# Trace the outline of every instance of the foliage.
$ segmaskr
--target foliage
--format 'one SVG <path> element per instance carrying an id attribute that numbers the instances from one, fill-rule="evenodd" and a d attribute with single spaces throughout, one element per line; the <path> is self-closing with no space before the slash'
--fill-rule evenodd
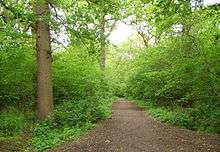
<path id="1" fill-rule="evenodd" d="M 89 129 L 90 129 L 95 126 L 94 124 L 97 120 L 98 119 L 105 119 L 109 117 L 110 113 L 109 114 L 109 109 L 111 104 L 113 100 L 109 98 L 108 105 L 107 103 L 103 101 L 97 106 L 93 107 L 95 103 L 95 101 L 84 100 L 76 101 L 65 101 L 65 102 L 61 104 L 56 106 L 54 111 L 53 114 L 44 121 L 43 122 L 39 122 L 35 127 L 33 134 L 32 145 L 33 146 L 35 150 L 40 151 L 53 147 L 69 139 L 77 138 L 78 137 Z"/>
<path id="2" fill-rule="evenodd" d="M 93 123 L 100 119 L 107 119 L 110 115 L 110 107 L 113 100 L 111 94 L 108 93 L 108 84 L 104 82 L 104 78 L 100 70 L 95 56 L 93 57 L 89 55 L 88 50 L 82 47 L 81 48 L 75 47 L 70 47 L 67 51 L 54 53 L 53 73 L 55 103 L 56 105 L 52 116 L 43 122 L 37 123 L 33 132 L 32 146 L 38 150 L 43 150 L 56 145 L 68 139 L 77 137 L 93 126 Z M 0 118 L 1 118 L 0 128 L 2 137 L 5 137 L 17 135 L 24 129 L 24 123 L 32 123 L 33 119 L 29 112 L 25 117 L 21 108 L 19 113 L 15 113 L 9 110 L 1 114 Z M 25 58 L 25 55 L 19 54 L 23 57 L 22 61 L 18 60 L 18 65 L 25 63 L 24 66 L 28 66 L 32 67 L 34 62 L 27 62 L 28 60 L 33 61 L 32 56 Z M 33 81 L 26 82 L 18 76 L 14 82 L 13 79 L 8 79 L 7 81 L 14 85 L 20 81 L 25 83 L 25 85 L 34 86 Z M 22 69 L 21 74 L 23 75 L 29 72 L 33 76 L 33 71 L 29 68 L 28 70 Z M 33 94 L 31 89 L 28 95 L 30 98 L 34 98 Z M 20 107 L 19 103 L 14 103 L 13 107 Z M 29 104 L 24 106 L 26 106 L 32 109 L 31 104 Z M 15 93 L 22 93 L 12 90 Z M 13 59 L 17 61 L 17 57 Z M 8 86 L 3 89 L 8 89 Z M 7 90 L 6 93 L 11 93 Z M 21 88 L 23 84 L 18 87 Z M 21 90 L 25 92 L 25 89 Z M 25 51 L 21 53 L 26 53 Z M 20 94 L 17 95 L 20 97 Z M 30 65 L 26 64 L 30 63 Z"/>
<path id="3" fill-rule="evenodd" d="M 30 45 L 27 44 L 23 45 L 25 41 L 29 41 L 31 45 L 31 39 L 26 34 L 18 33 L 8 27 L 9 28 L 5 31 L 0 33 L 1 44 L 0 49 L 1 49 L 0 54 L 0 84 L 1 88 L 0 93 L 0 102 L 1 108 L 7 105 L 11 105 L 18 104 L 19 101 L 27 102 L 29 104 L 28 102 L 34 98 L 32 98 L 33 94 L 33 85 L 32 85 L 34 78 L 35 65 L 34 64 L 34 53 Z"/>
<path id="4" fill-rule="evenodd" d="M 54 56 L 53 70 L 54 92 L 56 103 L 54 110 L 50 117 L 46 120 L 37 124 L 34 130 L 32 142 L 33 147 L 37 150 L 40 151 L 50 148 L 68 139 L 75 138 L 77 137 L 92 127 L 93 127 L 95 122 L 100 119 L 104 119 L 108 118 L 110 114 L 109 110 L 112 102 L 111 95 L 107 93 L 108 89 L 104 86 L 103 79 L 104 79 L 99 68 L 97 61 L 93 57 L 88 54 L 87 49 L 75 47 L 71 47 L 64 52 L 57 52 Z M 45 133 L 46 129 L 48 131 Z"/>
<path id="5" fill-rule="evenodd" d="M 218 34 L 219 36 L 219 29 L 215 22 L 217 12 L 208 10 L 198 11 L 190 14 L 198 19 L 194 22 L 191 22 L 191 28 L 186 35 L 185 33 L 167 36 L 167 38 L 162 40 L 157 46 L 148 48 L 143 51 L 135 58 L 134 67 L 132 70 L 133 74 L 129 75 L 130 79 L 127 83 L 127 94 L 137 99 L 146 100 L 148 99 L 154 102 L 154 104 L 165 108 L 165 110 L 175 111 L 175 113 L 164 112 L 164 109 L 155 110 L 151 111 L 153 115 L 173 124 L 177 124 L 188 128 L 193 129 L 210 132 L 219 132 L 219 110 L 220 104 L 219 100 L 220 84 L 219 66 L 220 60 Z M 178 113 L 175 109 L 181 109 Z"/>
<path id="6" fill-rule="evenodd" d="M 2 112 L 0 115 L 0 137 L 8 137 L 18 135 L 22 130 L 25 124 L 25 116 L 17 110 L 14 108 L 9 108 L 9 110 L 7 111 Z"/>
<path id="7" fill-rule="evenodd" d="M 220 36 L 219 23 L 219 5 L 205 7 L 198 1 L 167 1 L 159 0 L 155 1 L 145 0 L 104 0 L 81 1 L 73 0 L 53 0 L 49 2 L 51 13 L 46 19 L 50 26 L 50 31 L 52 39 L 53 59 L 52 68 L 54 96 L 54 109 L 50 116 L 44 121 L 36 122 L 35 115 L 35 96 L 37 80 L 34 46 L 35 29 L 34 25 L 35 17 L 32 9 L 34 0 L 23 1 L 8 0 L 0 2 L 0 40 L 0 113 L 0 136 L 4 138 L 19 136 L 28 125 L 33 126 L 33 137 L 31 141 L 34 148 L 40 151 L 50 148 L 68 139 L 76 138 L 94 125 L 98 120 L 110 118 L 110 109 L 113 99 L 113 94 L 122 97 L 130 97 L 141 100 L 137 102 L 148 109 L 151 114 L 163 121 L 186 128 L 202 131 L 220 133 L 220 93 L 220 45 L 219 40 Z M 136 36 L 118 46 L 109 46 L 108 37 L 118 20 L 135 27 L 141 37 Z M 102 43 L 108 55 L 106 72 L 100 70 L 98 60 L 100 50 Z M 68 47 L 64 50 L 54 48 L 60 45 L 59 34 L 67 34 L 70 42 Z M 145 46 L 140 39 L 144 40 Z"/>
<path id="8" fill-rule="evenodd" d="M 114 26 L 115 22 L 121 18 L 119 11 L 122 4 L 122 1 L 118 0 L 100 0 L 98 1 L 75 1 L 70 8 L 65 10 L 66 14 L 67 22 L 68 24 L 67 31 L 70 35 L 70 40 L 72 44 L 82 45 L 85 47 L 89 48 L 89 53 L 92 54 L 99 54 L 100 50 L 100 46 L 102 42 L 108 43 L 106 42 L 108 42 L 107 38 L 111 32 L 111 30 Z"/>
<path id="9" fill-rule="evenodd" d="M 96 51 L 99 52 L 99 42 L 103 41 L 101 35 L 106 34 L 101 32 L 100 26 L 103 20 L 107 20 L 104 28 L 108 30 L 118 18 L 119 5 L 120 1 L 116 0 L 102 1 L 95 2 L 89 1 L 63 1 L 55 0 L 49 2 L 51 14 L 42 19 L 49 23 L 52 40 L 52 47 L 61 45 L 58 39 L 59 34 L 65 26 L 65 33 L 70 34 L 71 45 L 64 51 L 61 50 L 53 52 L 53 80 L 55 103 L 55 107 L 53 112 L 49 118 L 45 121 L 36 123 L 33 114 L 35 106 L 35 94 L 37 81 L 36 78 L 35 47 L 33 39 L 37 33 L 34 24 L 35 18 L 32 7 L 35 1 L 21 1 L 10 0 L 6 1 L 0 1 L 0 24 L 2 31 L 0 35 L 1 40 L 0 45 L 0 86 L 1 84 L 0 98 L 1 112 L 4 112 L 0 115 L 1 121 L 0 128 L 2 137 L 14 136 L 23 131 L 25 127 L 24 124 L 33 125 L 34 127 L 32 143 L 37 150 L 43 150 L 53 146 L 65 140 L 79 135 L 83 132 L 92 127 L 94 123 L 101 119 L 107 119 L 110 115 L 110 108 L 112 101 L 112 95 L 109 91 L 108 82 L 106 78 L 99 68 Z M 12 111 L 6 111 L 10 105 L 19 111 L 17 118 Z M 92 24 L 96 29 L 89 28 L 87 24 Z M 107 15 L 112 17 L 109 19 L 104 19 Z"/>
<path id="10" fill-rule="evenodd" d="M 134 35 L 127 41 L 117 46 L 110 46 L 110 50 L 107 55 L 107 64 L 106 75 L 108 82 L 109 80 L 110 91 L 115 95 L 119 97 L 124 97 L 126 96 L 126 92 L 125 91 L 127 87 L 127 82 L 129 78 L 129 77 L 132 73 L 132 69 L 135 68 L 133 62 L 135 56 L 139 54 L 138 53 L 141 49 L 138 47 L 142 45 L 140 41 L 136 41 L 139 37 L 136 36 L 138 35 Z"/>
<path id="11" fill-rule="evenodd" d="M 80 99 L 85 99 L 89 96 L 95 96 L 101 91 L 102 82 L 101 84 L 102 78 L 102 76 L 100 71 L 98 65 L 97 61 L 88 54 L 86 49 L 84 48 L 70 48 L 70 49 L 66 51 L 61 53 L 57 52 L 57 54 L 54 54 L 54 61 L 53 65 L 54 77 L 53 76 L 54 82 L 54 88 L 55 100 L 60 99 L 58 100 L 67 99 L 71 99 L 73 98 L 77 100 Z"/>
<path id="12" fill-rule="evenodd" d="M 145 109 L 153 116 L 164 122 L 167 122 L 172 124 L 178 126 L 190 129 L 195 129 L 193 125 L 194 124 L 192 118 L 190 117 L 185 113 L 184 113 L 180 110 L 173 112 L 164 107 L 159 107 L 153 104 L 154 103 L 148 100 L 148 101 L 135 100 L 135 103 L 139 106 Z"/>
<path id="13" fill-rule="evenodd" d="M 43 151 L 47 149 L 55 146 L 67 140 L 73 139 L 78 137 L 86 131 L 91 128 L 95 126 L 94 125 L 88 122 L 83 124 L 83 126 L 67 126 L 60 128 L 53 128 L 53 124 L 50 123 L 52 123 L 51 120 L 47 120 L 45 121 L 40 123 L 36 125 L 33 135 L 34 136 L 32 140 L 32 145 L 36 151 Z"/>

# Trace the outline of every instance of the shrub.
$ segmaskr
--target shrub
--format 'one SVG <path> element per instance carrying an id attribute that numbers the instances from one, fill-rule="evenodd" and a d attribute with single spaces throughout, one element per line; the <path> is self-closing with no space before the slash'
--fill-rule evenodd
<path id="1" fill-rule="evenodd" d="M 105 79 L 104 78 L 99 68 L 98 63 L 95 59 L 95 57 L 89 56 L 86 49 L 82 48 L 72 47 L 70 48 L 64 52 L 55 54 L 54 56 L 53 71 L 54 93 L 55 99 L 58 103 L 59 102 L 63 100 L 72 100 L 72 99 L 76 100 L 80 100 L 85 99 L 88 97 L 93 97 L 100 93 L 106 91 L 101 88 L 105 85 L 101 82 Z"/>
<path id="2" fill-rule="evenodd" d="M 95 110 L 96 104 L 90 100 L 81 100 L 77 101 L 66 101 L 59 105 L 58 105 L 54 111 L 53 118 L 54 116 L 54 121 L 58 124 L 56 125 L 65 126 L 74 126 L 78 124 L 78 125 L 82 123 L 89 122 L 94 122 L 95 119 L 96 121 Z"/>
<path id="3" fill-rule="evenodd" d="M 139 106 L 145 109 L 153 116 L 164 122 L 167 122 L 172 124 L 178 126 L 190 129 L 194 129 L 194 125 L 193 121 L 191 117 L 185 113 L 184 113 L 180 110 L 175 110 L 177 111 L 173 112 L 164 107 L 160 107 L 156 105 L 152 102 L 150 100 L 148 101 L 144 101 L 136 100 L 135 103 Z"/>
<path id="4" fill-rule="evenodd" d="M 33 134 L 32 143 L 31 141 L 34 150 L 37 151 L 43 151 L 50 148 L 55 146 L 69 139 L 77 138 L 78 137 L 86 131 L 91 128 L 95 126 L 94 125 L 88 122 L 83 124 L 80 128 L 80 126 L 70 126 L 72 127 L 65 126 L 60 127 L 62 128 L 57 128 L 51 123 L 54 121 L 49 120 L 49 117 L 48 120 L 45 121 L 37 124 L 35 127 Z"/>
<path id="5" fill-rule="evenodd" d="M 25 124 L 25 119 L 24 115 L 19 112 L 18 111 L 14 109 L 10 109 L 9 111 L 3 112 L 0 114 L 0 137 L 8 137 L 18 135 L 22 130 Z"/>
<path id="6" fill-rule="evenodd" d="M 109 109 L 111 104 L 113 100 L 112 99 L 107 102 L 107 101 L 103 102 L 105 101 L 99 102 L 97 100 L 95 105 L 93 100 L 89 100 L 69 101 L 65 101 L 64 100 L 62 104 L 56 106 L 52 114 L 45 121 L 41 122 L 38 123 L 35 127 L 33 134 L 32 144 L 35 150 L 40 151 L 47 149 L 59 144 L 64 141 L 68 140 L 69 139 L 76 138 L 92 127 L 94 127 L 94 122 L 98 119 L 104 119 L 108 118 L 110 114 Z"/>
<path id="7" fill-rule="evenodd" d="M 1 42 L 0 43 L 0 87 L 1 85 L 0 94 L 0 110 L 8 106 L 17 105 L 21 100 L 24 105 L 29 105 L 29 102 L 32 101 L 34 92 L 33 84 L 35 69 L 35 60 L 34 51 L 31 45 L 33 44 L 30 38 L 27 34 L 23 34 L 15 30 L 10 29 L 8 25 L 0 35 Z"/>
<path id="8" fill-rule="evenodd" d="M 157 109 L 152 111 L 156 117 L 160 117 L 173 124 L 192 129 L 209 132 L 219 132 L 220 125 L 219 122 L 219 113 L 218 109 L 220 108 L 219 96 L 220 88 L 220 80 L 219 65 L 220 61 L 219 44 L 216 40 L 216 35 L 219 35 L 219 29 L 216 29 L 216 26 L 211 24 L 208 20 L 206 23 L 209 26 L 203 26 L 197 27 L 196 32 L 191 31 L 190 35 L 174 37 L 168 37 L 162 41 L 156 46 L 150 47 L 138 54 L 134 62 L 136 67 L 132 69 L 134 71 L 127 82 L 127 94 L 135 99 L 144 100 L 150 100 L 154 103 L 156 107 L 165 107 L 162 109 Z M 196 25 L 203 25 L 199 22 L 192 26 L 192 31 Z M 177 109 L 182 109 L 179 111 L 175 110 Z"/>

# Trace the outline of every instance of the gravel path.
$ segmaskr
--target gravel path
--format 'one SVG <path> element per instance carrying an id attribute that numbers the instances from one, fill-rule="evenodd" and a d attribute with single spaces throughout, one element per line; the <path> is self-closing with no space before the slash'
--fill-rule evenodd
<path id="1" fill-rule="evenodd" d="M 100 126 L 96 128 L 86 135 L 79 140 L 63 144 L 62 146 L 56 149 L 49 151 L 54 152 L 220 152 L 220 135 L 214 135 L 200 134 L 196 132 L 184 129 L 181 129 L 155 120 L 145 112 L 132 103 L 120 100 L 113 105 L 112 112 L 112 118 L 100 124 Z"/>

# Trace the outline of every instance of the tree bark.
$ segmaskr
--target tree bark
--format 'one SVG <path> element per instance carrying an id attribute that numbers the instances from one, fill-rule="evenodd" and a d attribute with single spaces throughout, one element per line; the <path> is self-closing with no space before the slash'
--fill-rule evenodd
<path id="1" fill-rule="evenodd" d="M 106 61 L 106 55 L 105 46 L 105 42 L 101 42 L 100 56 L 100 67 L 103 72 L 105 69 L 106 64 L 105 66 L 106 62 L 105 64 Z M 102 41 L 104 41 L 103 39 Z"/>
<path id="2" fill-rule="evenodd" d="M 149 41 L 146 37 L 146 35 L 142 32 L 138 31 L 138 33 L 141 37 L 144 43 L 146 49 L 147 47 L 148 49 L 148 41 Z"/>
<path id="3" fill-rule="evenodd" d="M 106 23 L 105 19 L 105 15 L 104 14 L 102 18 L 101 29 L 101 34 L 102 34 L 101 38 L 101 42 L 100 55 L 100 62 L 99 60 L 100 64 L 100 67 L 103 72 L 105 69 L 106 56 L 105 45 L 106 41 L 105 30 L 105 23 Z"/>
<path id="4" fill-rule="evenodd" d="M 115 20 L 113 24 L 111 25 L 109 30 L 107 34 L 106 33 L 106 22 L 107 22 L 105 18 L 105 14 L 107 13 L 104 13 L 102 17 L 101 28 L 101 35 L 102 33 L 100 44 L 101 45 L 100 50 L 100 62 L 99 60 L 101 70 L 104 71 L 106 67 L 106 45 L 107 45 L 106 41 L 107 39 L 110 35 L 114 29 L 114 28 L 116 25 L 117 21 Z"/>
<path id="5" fill-rule="evenodd" d="M 50 14 L 49 5 L 47 1 L 46 0 L 42 0 L 40 1 L 36 0 L 36 2 L 34 5 L 34 11 L 37 18 L 35 24 L 36 47 L 37 57 L 37 117 L 40 121 L 46 118 L 48 114 L 52 111 L 53 107 L 53 98 L 52 79 L 52 68 L 51 70 L 52 65 L 51 46 L 51 41 L 49 24 L 46 19 Z"/>

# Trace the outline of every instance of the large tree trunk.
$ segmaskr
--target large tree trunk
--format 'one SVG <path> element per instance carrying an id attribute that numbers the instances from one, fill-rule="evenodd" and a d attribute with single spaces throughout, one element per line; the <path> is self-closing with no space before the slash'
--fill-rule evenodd
<path id="1" fill-rule="evenodd" d="M 46 18 L 50 16 L 49 6 L 48 2 L 45 1 L 47 0 L 42 0 L 40 1 L 36 0 L 35 6 L 34 7 L 34 11 L 36 15 L 37 19 L 35 25 L 36 44 L 37 58 L 37 116 L 39 120 L 41 120 L 45 119 L 48 114 L 52 111 L 53 107 L 53 99 L 52 78 L 52 72 L 51 67 L 52 63 L 51 50 L 51 42 L 49 25 Z"/>

